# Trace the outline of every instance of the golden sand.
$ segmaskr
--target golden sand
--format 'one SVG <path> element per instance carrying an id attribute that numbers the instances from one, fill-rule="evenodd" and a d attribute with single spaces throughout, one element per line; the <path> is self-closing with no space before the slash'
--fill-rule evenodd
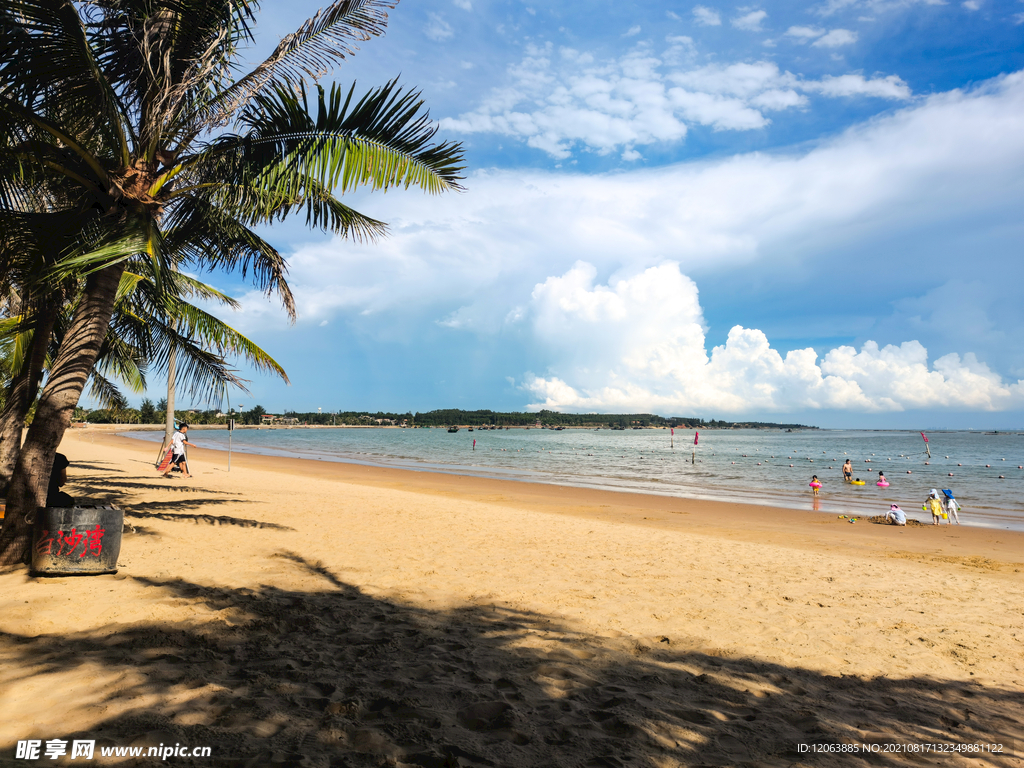
<path id="1" fill-rule="evenodd" d="M 157 447 L 94 430 L 70 432 L 61 449 L 71 460 L 69 492 L 83 503 L 115 502 L 127 511 L 120 572 L 115 576 L 30 578 L 24 567 L 0 571 L 0 765 L 7 765 L 18 739 L 96 739 L 99 746 L 162 743 L 212 747 L 213 758 L 170 758 L 167 764 L 352 766 L 1021 765 L 1024 761 L 1024 534 L 963 527 L 893 527 L 780 509 L 236 454 L 229 474 L 224 452 L 191 450 L 193 480 L 164 480 L 152 469 Z M 1001 753 L 884 753 L 886 749 L 918 750 L 930 745 L 1003 744 Z"/>

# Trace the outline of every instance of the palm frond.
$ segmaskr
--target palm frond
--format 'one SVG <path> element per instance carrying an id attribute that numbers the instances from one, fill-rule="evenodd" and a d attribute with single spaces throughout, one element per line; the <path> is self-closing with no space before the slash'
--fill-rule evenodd
<path id="1" fill-rule="evenodd" d="M 93 368 L 89 378 L 89 394 L 103 409 L 122 409 L 128 406 L 127 400 L 114 383 Z"/>
<path id="2" fill-rule="evenodd" d="M 128 147 L 121 129 L 128 125 L 118 99 L 97 61 L 75 4 L 66 0 L 5 0 L 0 10 L 0 92 L 39 114 L 59 114 L 63 124 L 71 127 L 70 135 L 101 140 L 100 144 L 120 158 L 122 164 L 128 164 Z"/>
<path id="3" fill-rule="evenodd" d="M 145 392 L 146 387 L 145 370 L 147 363 L 147 350 L 128 342 L 124 335 L 116 331 L 107 333 L 93 370 L 102 374 L 104 379 L 116 378 L 135 393 Z"/>
<path id="4" fill-rule="evenodd" d="M 222 355 L 230 355 L 242 357 L 259 372 L 276 374 L 286 383 L 290 383 L 284 368 L 266 352 L 251 340 L 218 318 L 191 304 L 179 301 L 174 308 L 175 316 L 178 321 L 177 329 L 180 335 L 195 339 L 202 339 L 205 346 L 212 348 Z"/>
<path id="5" fill-rule="evenodd" d="M 374 190 L 415 185 L 431 193 L 459 189 L 464 167 L 461 143 L 433 142 L 438 129 L 424 109 L 419 92 L 404 93 L 395 80 L 369 92 L 353 104 L 354 84 L 347 94 L 333 85 L 329 95 L 318 85 L 318 107 L 315 120 L 310 111 L 304 86 L 297 95 L 284 89 L 276 89 L 272 96 L 259 96 L 240 117 L 239 126 L 249 129 L 243 135 L 225 135 L 213 141 L 205 151 L 181 161 L 194 181 L 203 184 L 227 184 L 259 187 L 288 201 L 325 188 L 343 193 L 365 185 Z M 200 184 L 179 188 L 171 196 L 193 193 Z"/>
<path id="6" fill-rule="evenodd" d="M 239 269 L 244 279 L 251 270 L 253 283 L 268 296 L 276 293 L 290 317 L 295 318 L 294 299 L 286 280 L 287 264 L 279 252 L 236 218 L 232 217 L 223 207 L 211 203 L 197 196 L 192 196 L 181 201 L 168 216 L 165 244 L 167 250 L 188 257 L 198 268 L 232 270 Z"/>
<path id="7" fill-rule="evenodd" d="M 281 88 L 294 87 L 308 77 L 316 81 L 342 60 L 354 54 L 358 47 L 354 43 L 367 41 L 384 33 L 387 21 L 387 10 L 395 7 L 397 0 L 336 0 L 330 6 L 320 10 L 295 32 L 284 37 L 271 55 L 250 72 L 214 98 L 203 110 L 207 126 L 226 125 L 232 115 L 268 86 Z"/>
<path id="8" fill-rule="evenodd" d="M 194 277 L 180 273 L 176 273 L 177 287 L 175 297 L 190 296 L 201 300 L 214 301 L 235 310 L 241 307 L 240 303 L 232 297 Z"/>
<path id="9" fill-rule="evenodd" d="M 111 232 L 103 241 L 96 243 L 84 243 L 73 249 L 53 266 L 49 273 L 55 279 L 64 279 L 74 276 L 83 276 L 131 258 L 140 253 L 150 253 L 152 244 L 149 232 L 128 231 L 130 232 Z"/>

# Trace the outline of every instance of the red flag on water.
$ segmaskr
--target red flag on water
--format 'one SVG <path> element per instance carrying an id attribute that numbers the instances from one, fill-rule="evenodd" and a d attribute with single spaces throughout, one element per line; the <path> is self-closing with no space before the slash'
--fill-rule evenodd
<path id="1" fill-rule="evenodd" d="M 695 437 L 694 444 L 695 446 L 698 445 L 699 433 L 699 431 L 695 431 Z"/>
<path id="2" fill-rule="evenodd" d="M 927 443 L 929 442 L 928 437 L 924 434 L 926 433 L 922 432 L 920 433 L 925 443 Z"/>
<path id="3" fill-rule="evenodd" d="M 674 428 L 671 428 L 671 435 L 674 436 Z"/>

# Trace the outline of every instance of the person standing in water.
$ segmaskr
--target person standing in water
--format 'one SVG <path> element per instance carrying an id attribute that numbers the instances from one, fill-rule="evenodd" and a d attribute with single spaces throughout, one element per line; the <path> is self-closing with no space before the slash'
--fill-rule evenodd
<path id="1" fill-rule="evenodd" d="M 844 464 L 842 468 L 843 476 L 845 482 L 851 482 L 853 478 L 852 477 L 852 464 L 850 459 L 847 459 Z"/>
<path id="2" fill-rule="evenodd" d="M 809 484 L 813 491 L 813 496 L 818 497 L 821 484 L 815 474 L 812 478 L 811 483 Z"/>

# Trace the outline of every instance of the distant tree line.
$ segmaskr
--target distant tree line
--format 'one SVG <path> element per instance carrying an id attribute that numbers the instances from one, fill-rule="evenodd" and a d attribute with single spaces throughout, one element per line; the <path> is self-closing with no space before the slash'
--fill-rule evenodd
<path id="1" fill-rule="evenodd" d="M 142 400 L 139 408 L 123 407 L 90 410 L 80 407 L 75 409 L 74 420 L 100 424 L 110 423 L 119 424 L 165 424 L 167 404 L 166 399 L 161 399 L 155 404 L 148 398 Z M 179 422 L 185 422 L 191 425 L 208 425 L 227 424 L 228 419 L 234 418 L 237 424 L 247 424 L 252 425 L 260 423 L 261 417 L 266 411 L 261 406 L 257 405 L 250 409 L 239 412 L 233 409 L 226 413 L 213 409 L 175 409 L 175 416 Z"/>
<path id="2" fill-rule="evenodd" d="M 285 411 L 282 416 L 291 422 L 306 425 L 439 427 L 460 426 L 533 427 L 539 422 L 542 426 L 603 428 L 666 427 L 692 429 L 731 429 L 748 428 L 771 429 L 818 429 L 808 425 L 764 422 L 733 422 L 718 420 L 707 420 L 697 417 L 664 417 L 651 413 L 611 414 L 589 413 L 585 414 L 563 413 L 547 410 L 536 412 L 501 412 L 486 410 L 439 409 L 427 412 L 367 412 L 355 411 L 307 412 Z M 76 410 L 76 420 L 87 420 L 93 423 L 162 424 L 165 417 L 166 399 L 155 403 L 145 398 L 138 409 L 128 407 L 87 411 L 80 408 Z M 179 410 L 175 412 L 179 419 L 195 425 L 225 424 L 229 418 L 234 418 L 237 424 L 257 425 L 267 412 L 262 406 L 256 405 L 249 409 L 225 414 L 215 410 Z"/>

